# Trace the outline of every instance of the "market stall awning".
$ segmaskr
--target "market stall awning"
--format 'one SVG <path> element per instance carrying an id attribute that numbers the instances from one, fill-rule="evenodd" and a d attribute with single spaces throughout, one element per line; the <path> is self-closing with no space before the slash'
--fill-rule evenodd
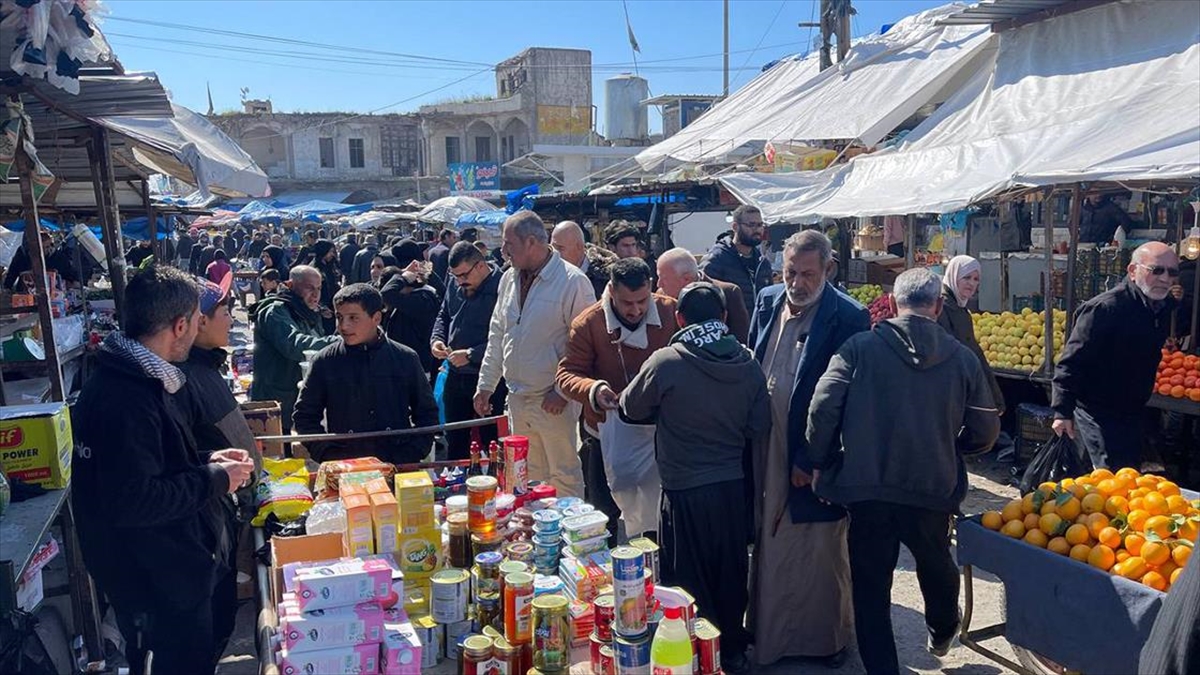
<path id="1" fill-rule="evenodd" d="M 820 72 L 817 55 L 785 61 L 774 66 L 670 138 L 643 151 L 636 157 L 643 167 L 656 167 L 667 159 L 693 163 L 716 162 L 729 153 L 751 143 L 784 143 L 829 140 L 857 140 L 867 146 L 875 145 L 926 104 L 941 102 L 986 61 L 981 54 L 995 40 L 984 26 L 941 26 L 938 21 L 964 8 L 962 4 L 951 4 L 907 17 L 882 34 L 856 41 L 843 62 Z"/>
<path id="2" fill-rule="evenodd" d="M 139 143 L 133 151 L 139 162 L 160 172 L 171 175 L 197 187 L 201 193 L 214 193 L 229 196 L 265 197 L 271 193 L 266 175 L 240 146 L 207 120 L 181 105 L 171 104 L 173 117 L 138 117 L 126 115 L 96 117 L 97 122 Z"/>
<path id="3" fill-rule="evenodd" d="M 736 174 L 721 179 L 741 200 L 761 206 L 768 221 L 806 222 L 821 217 L 949 212 L 1016 187 L 1092 181 L 1149 181 L 1200 177 L 1200 17 L 1195 4 L 1165 0 L 1103 5 L 1001 33 L 993 66 L 980 73 L 897 147 L 862 157 L 814 176 Z"/>

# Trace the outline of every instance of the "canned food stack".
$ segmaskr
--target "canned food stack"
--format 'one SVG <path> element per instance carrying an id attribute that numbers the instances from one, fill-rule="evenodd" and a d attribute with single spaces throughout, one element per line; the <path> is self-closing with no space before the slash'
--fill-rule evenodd
<path id="1" fill-rule="evenodd" d="M 639 549 L 627 545 L 612 550 L 613 602 L 612 633 L 614 638 L 613 649 L 617 672 L 649 672 L 650 656 L 650 641 L 648 607 L 644 569 L 644 553 Z"/>
<path id="2" fill-rule="evenodd" d="M 533 527 L 534 563 L 537 573 L 545 575 L 554 575 L 557 571 L 562 540 L 562 514 L 554 509 L 541 509 L 533 513 L 534 523 Z"/>

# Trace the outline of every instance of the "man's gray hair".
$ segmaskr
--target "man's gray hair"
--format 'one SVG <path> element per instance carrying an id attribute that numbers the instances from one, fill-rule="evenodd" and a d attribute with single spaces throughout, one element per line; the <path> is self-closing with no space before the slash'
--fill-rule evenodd
<path id="1" fill-rule="evenodd" d="M 532 237 L 541 243 L 548 243 L 549 239 L 543 220 L 535 213 L 527 210 L 518 212 L 508 217 L 505 222 L 505 226 L 512 228 L 517 236 L 524 238 Z"/>
<path id="2" fill-rule="evenodd" d="M 832 257 L 832 244 L 824 233 L 816 229 L 810 229 L 797 232 L 788 237 L 784 244 L 784 253 L 785 257 L 790 255 L 794 252 L 817 252 L 822 265 L 826 264 Z"/>
<path id="3" fill-rule="evenodd" d="M 676 247 L 663 252 L 658 259 L 658 264 L 666 266 L 673 270 L 677 275 L 698 274 L 698 265 L 692 253 L 686 249 L 681 247 Z"/>
<path id="4" fill-rule="evenodd" d="M 942 288 L 942 281 L 940 277 L 926 268 L 914 268 L 901 273 L 896 279 L 893 286 L 893 293 L 897 306 L 910 309 L 921 309 L 933 307 L 941 296 Z"/>
<path id="5" fill-rule="evenodd" d="M 297 265 L 292 267 L 289 273 L 289 281 L 295 282 L 299 281 L 321 280 L 321 273 L 317 268 L 307 265 Z"/>

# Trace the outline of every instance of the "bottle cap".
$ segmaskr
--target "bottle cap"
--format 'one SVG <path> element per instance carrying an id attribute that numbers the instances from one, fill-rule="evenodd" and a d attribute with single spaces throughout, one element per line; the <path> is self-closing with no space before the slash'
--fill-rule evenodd
<path id="1" fill-rule="evenodd" d="M 682 608 L 676 607 L 664 607 L 663 611 L 664 613 L 664 618 L 669 619 L 682 619 Z"/>

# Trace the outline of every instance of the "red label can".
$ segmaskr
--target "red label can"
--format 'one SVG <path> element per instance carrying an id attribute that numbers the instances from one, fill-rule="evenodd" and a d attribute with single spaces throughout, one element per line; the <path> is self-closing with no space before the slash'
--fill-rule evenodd
<path id="1" fill-rule="evenodd" d="M 593 667 L 593 675 L 616 675 L 615 656 L 612 647 L 606 645 L 600 648 L 598 667 Z"/>
<path id="2" fill-rule="evenodd" d="M 720 671 L 720 631 L 707 620 L 699 617 L 695 622 L 695 637 L 693 643 L 698 659 L 698 666 L 697 675 L 718 675 Z"/>
<path id="3" fill-rule="evenodd" d="M 595 632 L 603 642 L 608 643 L 613 640 L 612 625 L 615 605 L 613 594 L 605 594 L 597 597 L 593 604 L 593 609 Z"/>
<path id="4" fill-rule="evenodd" d="M 606 644 L 595 632 L 591 632 L 589 639 L 589 659 L 593 673 L 599 673 L 600 665 L 600 651 Z"/>
<path id="5" fill-rule="evenodd" d="M 522 436 L 508 436 L 503 439 L 504 465 L 504 490 L 517 495 L 526 493 L 528 489 L 528 462 L 529 438 Z"/>

